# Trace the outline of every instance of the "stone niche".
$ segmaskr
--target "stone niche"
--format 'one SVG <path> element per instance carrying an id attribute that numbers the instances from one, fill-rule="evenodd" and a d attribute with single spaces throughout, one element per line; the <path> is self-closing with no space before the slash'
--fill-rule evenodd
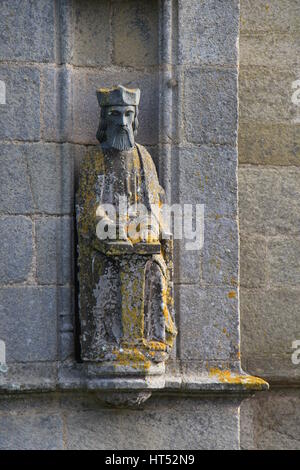
<path id="1" fill-rule="evenodd" d="M 231 1 L 226 9 L 224 3 L 155 1 L 145 2 L 98 2 L 104 28 L 99 28 L 96 19 L 91 19 L 89 11 L 95 4 L 89 1 L 83 9 L 80 1 L 75 9 L 74 47 L 71 62 L 83 68 L 74 71 L 73 103 L 75 115 L 73 137 L 94 144 L 99 117 L 96 90 L 106 86 L 108 94 L 113 93 L 111 87 L 120 83 L 127 88 L 141 88 L 138 140 L 152 156 L 168 203 L 181 205 L 184 210 L 186 204 L 204 206 L 203 226 L 196 229 L 204 234 L 203 247 L 198 240 L 190 250 L 188 240 L 175 240 L 174 273 L 172 268 L 172 297 L 175 301 L 175 322 L 178 329 L 176 344 L 169 354 L 148 352 L 164 358 L 146 369 L 144 359 L 140 362 L 136 354 L 121 345 L 118 353 L 119 363 L 99 359 L 99 351 L 92 351 L 91 331 L 86 332 L 86 322 L 90 316 L 85 313 L 81 319 L 84 332 L 81 338 L 82 359 L 100 388 L 136 389 L 194 389 L 198 391 L 249 391 L 266 387 L 263 381 L 248 376 L 241 369 L 240 364 L 237 201 L 237 46 L 239 9 L 237 1 Z M 143 293 L 135 292 L 131 280 L 137 279 L 145 269 L 145 261 L 140 266 L 135 258 L 135 268 L 130 268 L 130 259 L 125 257 L 126 263 L 118 266 L 119 289 L 124 291 L 123 279 L 131 286 L 127 294 L 127 310 L 131 302 L 136 306 L 146 292 L 143 285 Z M 89 168 L 101 167 L 96 144 L 94 157 L 87 153 L 87 158 L 94 162 Z M 122 301 L 117 309 L 124 322 L 119 329 L 125 328 Z M 100 41 L 103 46 L 98 54 L 92 44 Z M 80 192 L 81 210 L 86 196 Z M 91 66 L 96 70 L 84 72 L 85 68 Z M 103 170 L 99 170 L 99 177 L 103 178 Z M 128 329 L 138 327 L 132 323 Z M 83 297 L 81 309 L 85 309 Z"/>

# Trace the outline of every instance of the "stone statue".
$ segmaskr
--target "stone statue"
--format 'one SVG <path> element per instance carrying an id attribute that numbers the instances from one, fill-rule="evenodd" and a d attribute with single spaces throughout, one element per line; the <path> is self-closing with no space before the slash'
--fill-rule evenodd
<path id="1" fill-rule="evenodd" d="M 138 110 L 140 90 L 119 86 L 109 89 L 101 88 L 96 92 L 101 109 L 100 123 L 97 135 L 100 146 L 86 156 L 81 168 L 76 210 L 78 235 L 79 303 L 81 359 L 98 364 L 105 371 L 113 373 L 149 373 L 153 370 L 164 370 L 163 365 L 172 347 L 176 333 L 173 314 L 172 263 L 172 239 L 163 226 L 161 208 L 164 203 L 164 191 L 159 183 L 155 166 L 151 157 L 145 148 L 134 141 L 138 126 Z"/>

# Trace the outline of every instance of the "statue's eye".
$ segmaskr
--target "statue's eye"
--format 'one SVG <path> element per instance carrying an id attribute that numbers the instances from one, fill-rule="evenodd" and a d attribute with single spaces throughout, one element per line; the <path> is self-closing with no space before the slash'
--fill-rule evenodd
<path id="1" fill-rule="evenodd" d="M 115 111 L 111 111 L 110 110 L 109 115 L 115 116 L 119 116 L 120 112 L 119 114 L 119 111 L 113 110 Z"/>
<path id="2" fill-rule="evenodd" d="M 130 116 L 133 112 L 132 111 L 128 111 L 124 114 L 127 116 Z"/>

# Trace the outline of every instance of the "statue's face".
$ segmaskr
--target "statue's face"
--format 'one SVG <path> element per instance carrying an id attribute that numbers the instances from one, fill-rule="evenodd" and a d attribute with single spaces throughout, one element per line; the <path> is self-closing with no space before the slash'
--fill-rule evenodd
<path id="1" fill-rule="evenodd" d="M 135 115 L 135 106 L 109 106 L 107 110 L 106 119 L 107 126 L 106 135 L 106 146 L 114 148 L 120 150 L 129 150 L 135 146 L 134 137 L 134 133 L 133 126 Z"/>

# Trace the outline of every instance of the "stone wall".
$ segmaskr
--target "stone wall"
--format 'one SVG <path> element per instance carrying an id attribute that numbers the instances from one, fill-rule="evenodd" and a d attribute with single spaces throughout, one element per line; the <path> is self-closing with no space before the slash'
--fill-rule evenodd
<path id="1" fill-rule="evenodd" d="M 171 450 L 188 449 L 238 449 L 238 438 L 233 439 L 233 431 L 238 425 L 238 418 L 236 412 L 237 402 L 218 399 L 200 399 L 168 397 L 151 398 L 143 407 L 135 410 L 104 409 L 93 395 L 81 394 L 41 394 L 43 395 L 17 396 L 8 398 L 2 397 L 0 404 L 0 420 L 1 426 L 0 449 L 68 449 L 72 450 L 83 449 L 121 450 L 162 449 Z"/>
<path id="2" fill-rule="evenodd" d="M 241 252 L 241 310 L 242 332 L 242 361 L 245 369 L 268 380 L 272 390 L 242 405 L 241 418 L 241 445 L 246 448 L 300 448 L 299 437 L 299 396 L 300 366 L 292 364 L 292 342 L 300 339 L 299 303 L 300 299 L 300 232 L 300 157 L 300 108 L 295 93 L 299 89 L 300 69 L 299 54 L 300 32 L 300 2 L 296 0 L 276 0 L 272 1 L 252 0 L 241 0 L 239 108 L 239 197 Z"/>
<path id="3" fill-rule="evenodd" d="M 0 219 L 2 240 L 1 248 L 0 331 L 6 346 L 8 372 L 1 374 L 1 390 L 10 395 L 1 400 L 0 421 L 0 448 L 7 448 L 213 448 L 239 448 L 238 401 L 234 398 L 206 399 L 196 398 L 200 374 L 214 366 L 239 367 L 239 329 L 237 279 L 238 260 L 236 164 L 237 108 L 237 43 L 239 14 L 238 1 L 188 1 L 50 0 L 33 1 L 23 0 L 22 15 L 17 10 L 17 1 L 1 2 L 1 33 L 0 80 L 6 85 L 6 104 L 2 105 L 0 117 L 1 161 Z M 185 387 L 194 388 L 193 399 L 153 397 L 140 411 L 105 410 L 94 395 L 70 393 L 74 389 L 82 389 L 83 376 L 75 352 L 76 301 L 75 284 L 74 194 L 77 182 L 78 165 L 89 147 L 94 144 L 100 114 L 94 90 L 101 86 L 110 86 L 116 83 L 142 88 L 138 142 L 148 147 L 156 162 L 160 178 L 172 202 L 205 204 L 206 240 L 203 252 L 185 252 L 182 246 L 176 245 L 175 297 L 179 337 L 169 368 L 176 377 L 168 381 L 171 388 L 185 380 Z M 26 397 L 13 395 L 26 390 L 37 394 Z M 55 391 L 68 388 L 67 398 Z M 161 425 L 161 432 L 155 433 L 157 419 Z M 48 391 L 47 399 L 38 395 L 40 391 Z M 216 385 L 222 390 L 225 386 L 220 382 Z"/>
<path id="4" fill-rule="evenodd" d="M 56 0 L 22 1 L 22 15 L 17 11 L 19 2 L 11 0 L 1 3 L 0 80 L 6 84 L 6 104 L 0 107 L 0 156 L 1 160 L 0 227 L 2 238 L 0 262 L 0 339 L 6 342 L 8 371 L 0 375 L 1 391 L 5 392 L 0 402 L 0 448 L 239 448 L 239 400 L 226 392 L 227 383 L 220 370 L 237 371 L 240 363 L 239 334 L 237 183 L 237 105 L 239 0 L 126 0 Z M 142 90 L 138 142 L 147 146 L 155 160 L 161 180 L 172 202 L 205 204 L 204 248 L 200 251 L 187 252 L 181 244 L 176 245 L 175 287 L 176 315 L 179 332 L 176 349 L 169 364 L 169 388 L 163 396 L 155 395 L 139 410 L 111 410 L 104 408 L 94 394 L 82 392 L 84 378 L 75 354 L 76 301 L 75 282 L 74 195 L 80 161 L 90 146 L 95 146 L 99 114 L 95 91 L 96 87 L 113 85 L 117 82 L 127 86 L 140 86 Z M 296 192 L 287 190 L 282 177 L 282 190 L 289 213 L 284 226 L 292 234 L 297 213 Z M 217 386 L 221 397 L 202 398 L 201 393 Z M 245 205 L 248 199 L 241 192 L 241 199 Z M 159 433 L 154 431 L 159 420 Z"/>

